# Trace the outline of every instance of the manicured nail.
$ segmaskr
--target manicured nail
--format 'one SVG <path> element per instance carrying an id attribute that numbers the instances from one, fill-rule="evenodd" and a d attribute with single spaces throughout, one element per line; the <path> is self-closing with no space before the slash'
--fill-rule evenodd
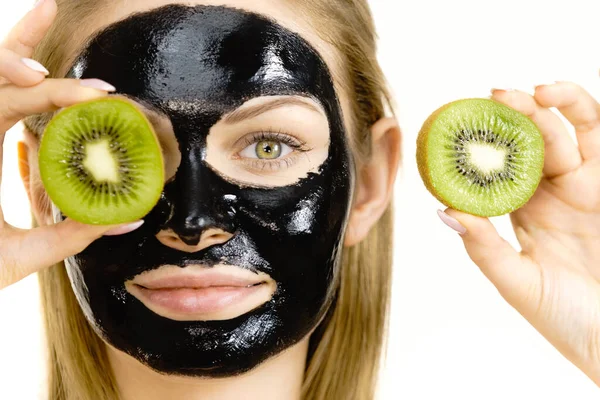
<path id="1" fill-rule="evenodd" d="M 458 233 L 462 235 L 466 233 L 467 229 L 463 226 L 461 225 L 459 221 L 444 212 L 440 210 L 437 211 L 439 217 L 442 221 L 445 224 L 452 229 Z"/>
<path id="2" fill-rule="evenodd" d="M 492 95 L 496 94 L 498 92 L 511 92 L 515 90 L 511 88 L 492 88 L 490 92 L 491 92 Z"/>
<path id="3" fill-rule="evenodd" d="M 143 225 L 144 222 L 145 221 L 141 220 L 136 222 L 119 226 L 104 233 L 104 236 L 114 236 L 129 233 L 137 229 Z"/>
<path id="4" fill-rule="evenodd" d="M 536 90 L 541 87 L 547 86 L 551 86 L 557 83 L 559 83 L 555 81 L 551 81 L 553 82 L 546 82 L 538 84 L 534 86 L 534 90 Z"/>
<path id="5" fill-rule="evenodd" d="M 22 63 L 34 71 L 43 73 L 43 74 L 48 76 L 49 72 L 43 65 L 36 61 L 32 59 L 28 58 L 21 58 Z"/>
<path id="6" fill-rule="evenodd" d="M 97 89 L 111 92 L 116 90 L 116 88 L 108 83 L 99 79 L 84 79 L 80 81 L 81 86 Z"/>
<path id="7" fill-rule="evenodd" d="M 32 9 L 34 9 L 40 6 L 45 0 L 39 0 L 33 5 Z"/>

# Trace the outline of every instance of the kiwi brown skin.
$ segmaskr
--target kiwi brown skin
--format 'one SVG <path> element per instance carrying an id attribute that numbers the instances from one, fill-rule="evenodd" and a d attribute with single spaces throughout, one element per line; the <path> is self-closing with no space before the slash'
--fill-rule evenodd
<path id="1" fill-rule="evenodd" d="M 429 148 L 428 141 L 430 137 L 430 131 L 433 124 L 437 119 L 439 115 L 447 109 L 451 107 L 456 103 L 466 100 L 481 100 L 476 98 L 466 98 L 452 101 L 440 107 L 431 114 L 424 122 L 417 136 L 417 144 L 416 155 L 418 171 L 426 188 L 440 203 L 449 208 L 456 208 L 443 197 L 439 194 L 433 185 L 428 164 Z M 473 211 L 469 212 L 465 210 L 459 210 L 476 216 L 485 217 L 492 217 L 502 215 L 498 214 L 491 215 L 478 213 Z M 530 199 L 515 206 L 513 211 L 523 207 Z M 492 99 L 486 99 L 506 107 L 504 104 Z M 528 119 L 532 124 L 536 124 L 527 116 L 521 113 L 523 117 Z M 536 190 L 540 182 L 539 180 L 534 191 Z M 542 173 L 540 167 L 540 177 Z M 542 153 L 545 151 L 542 148 Z"/>

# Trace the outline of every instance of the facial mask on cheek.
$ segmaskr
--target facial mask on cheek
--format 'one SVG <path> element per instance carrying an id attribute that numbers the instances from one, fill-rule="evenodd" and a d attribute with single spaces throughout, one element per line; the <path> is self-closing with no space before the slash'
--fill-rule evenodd
<path id="1" fill-rule="evenodd" d="M 103 339 L 157 371 L 188 376 L 230 376 L 247 371 L 298 342 L 317 326 L 334 298 L 339 273 L 342 238 L 349 210 L 354 179 L 353 164 L 343 126 L 341 111 L 327 66 L 314 49 L 298 35 L 261 16 L 224 7 L 170 5 L 150 12 L 135 15 L 106 29 L 93 38 L 71 68 L 70 77 L 103 79 L 115 85 L 118 91 L 159 109 L 170 117 L 182 156 L 175 178 L 165 186 L 163 197 L 140 229 L 124 236 L 100 238 L 78 255 L 67 260 L 67 270 L 75 293 L 87 319 Z M 243 187 L 220 175 L 205 162 L 207 136 L 211 127 L 225 114 L 234 110 L 253 97 L 295 95 L 311 97 L 321 103 L 329 120 L 330 136 L 328 156 L 318 171 L 290 186 L 262 188 Z M 178 321 L 156 315 L 125 289 L 124 282 L 143 272 L 165 265 L 187 266 L 192 264 L 209 267 L 225 264 L 268 274 L 277 282 L 277 289 L 269 302 L 241 316 L 226 321 Z M 187 244 L 196 244 L 204 230 L 217 227 L 234 235 L 229 241 L 192 253 L 187 253 L 162 245 L 155 236 L 161 229 L 172 229 Z"/>

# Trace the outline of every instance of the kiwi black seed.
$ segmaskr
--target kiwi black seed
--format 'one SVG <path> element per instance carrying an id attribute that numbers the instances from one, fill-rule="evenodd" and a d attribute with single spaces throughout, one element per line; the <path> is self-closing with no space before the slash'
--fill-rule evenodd
<path id="1" fill-rule="evenodd" d="M 419 172 L 428 190 L 444 205 L 474 215 L 489 217 L 509 213 L 523 206 L 532 197 L 541 179 L 544 160 L 544 143 L 540 131 L 528 117 L 505 105 L 490 99 L 463 99 L 446 104 L 429 116 L 419 133 L 417 141 L 417 160 Z"/>
<path id="2" fill-rule="evenodd" d="M 164 183 L 164 164 L 161 148 L 153 127 L 146 117 L 133 103 L 121 98 L 111 96 L 81 103 L 66 108 L 57 113 L 48 124 L 42 136 L 39 152 L 39 165 L 42 182 L 50 198 L 63 214 L 82 223 L 97 225 L 121 224 L 138 220 L 145 216 L 158 202 Z"/>

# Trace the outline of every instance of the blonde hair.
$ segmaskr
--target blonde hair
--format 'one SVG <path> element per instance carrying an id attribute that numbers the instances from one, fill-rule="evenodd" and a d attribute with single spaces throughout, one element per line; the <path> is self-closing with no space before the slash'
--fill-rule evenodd
<path id="1" fill-rule="evenodd" d="M 344 250 L 337 298 L 330 315 L 312 336 L 302 395 L 303 400 L 369 400 L 375 397 L 378 375 L 384 351 L 391 291 L 392 210 L 391 203 L 384 214 L 361 243 Z M 376 37 L 374 23 L 366 0 L 296 0 L 294 5 L 312 22 L 318 35 L 337 49 L 342 69 L 341 84 L 351 100 L 351 142 L 357 165 L 362 165 L 370 159 L 370 127 L 385 114 L 386 107 L 393 108 L 382 72 L 376 58 Z M 64 264 L 60 264 L 39 273 L 39 278 L 48 349 L 49 400 L 114 400 L 120 397 L 108 360 L 104 343 L 93 331 L 82 313 L 72 290 Z M 58 15 L 50 31 L 36 49 L 34 57 L 54 73 L 54 77 L 64 76 L 67 61 L 71 61 L 63 45 L 81 36 L 81 27 L 94 18 L 99 9 L 98 0 L 58 0 Z M 24 124 L 31 132 L 40 135 L 49 118 L 48 114 L 25 118 Z"/>

